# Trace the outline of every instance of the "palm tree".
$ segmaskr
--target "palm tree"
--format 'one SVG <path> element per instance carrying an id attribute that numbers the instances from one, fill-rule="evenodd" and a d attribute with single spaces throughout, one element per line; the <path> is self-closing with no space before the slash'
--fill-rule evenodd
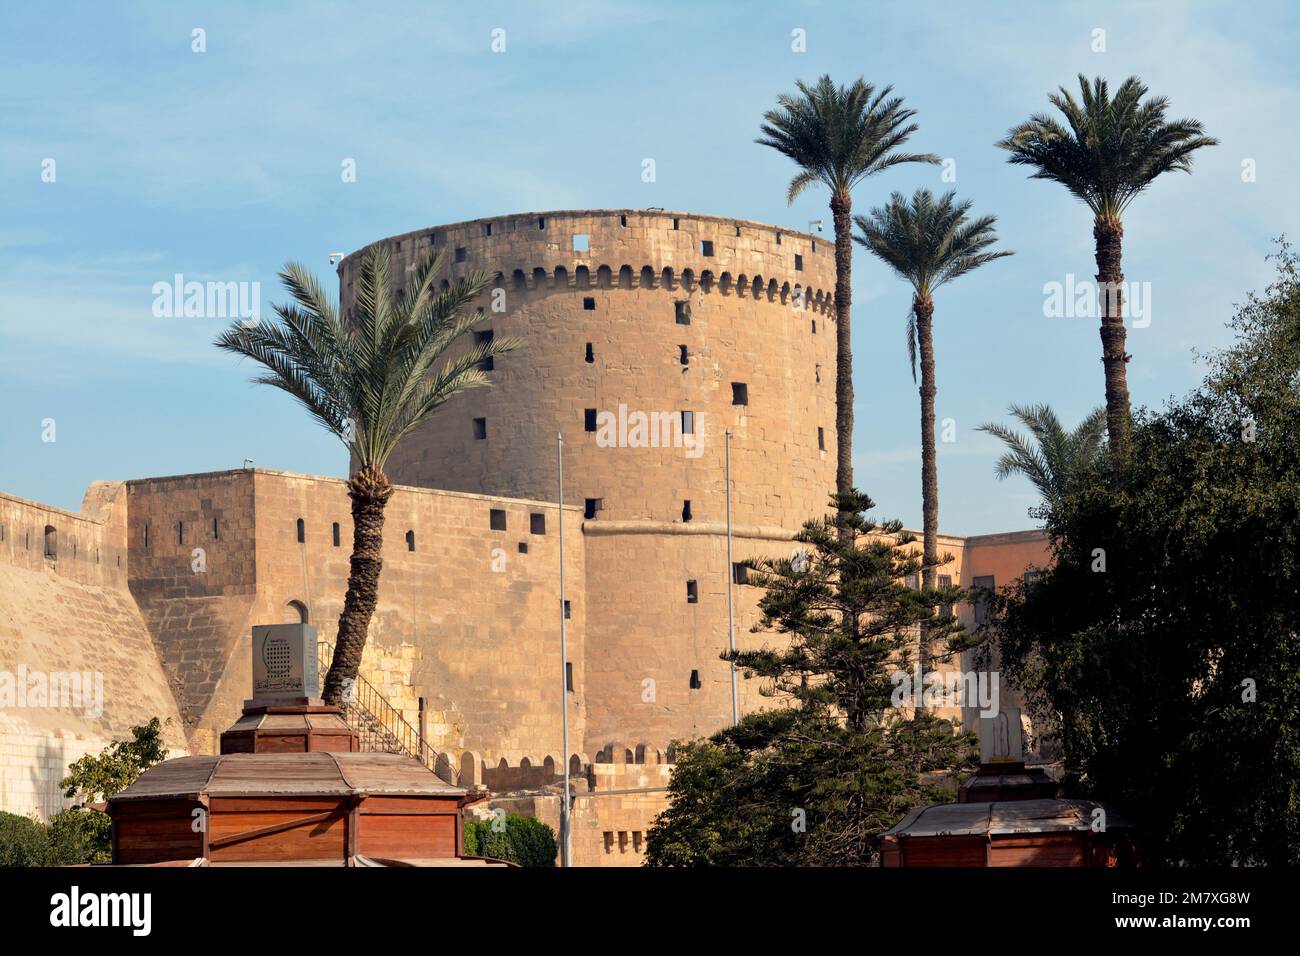
<path id="1" fill-rule="evenodd" d="M 1090 84 L 1081 73 L 1079 102 L 1063 87 L 1048 100 L 1065 116 L 1069 129 L 1047 114 L 1037 114 L 1011 130 L 997 146 L 1010 151 L 1009 163 L 1036 167 L 1032 177 L 1060 183 L 1089 207 L 1094 216 L 1093 235 L 1102 313 L 1100 331 L 1106 387 L 1107 428 L 1111 452 L 1120 462 L 1127 454 L 1131 424 L 1126 372 L 1126 333 L 1123 323 L 1122 216 L 1128 205 L 1160 175 L 1173 170 L 1191 172 L 1191 154 L 1201 147 L 1217 145 L 1218 141 L 1203 134 L 1202 124 L 1193 118 L 1166 122 L 1167 97 L 1143 98 L 1149 90 L 1137 77 L 1128 77 L 1111 98 L 1107 82 L 1099 77 Z"/>
<path id="2" fill-rule="evenodd" d="M 1002 440 L 1007 448 L 996 464 L 995 473 L 1000 481 L 1016 473 L 1027 477 L 1043 498 L 1042 508 L 1031 510 L 1031 515 L 1042 518 L 1050 508 L 1059 504 L 1081 473 L 1098 458 L 1104 446 L 1107 410 L 1103 407 L 1096 408 L 1072 431 L 1066 431 L 1053 409 L 1047 404 L 1027 406 L 1012 404 L 1007 411 L 1028 430 L 1028 436 L 998 423 L 987 423 L 976 428 Z"/>
<path id="3" fill-rule="evenodd" d="M 902 97 L 891 96 L 891 86 L 878 90 L 860 78 L 849 87 L 837 86 L 824 74 L 813 87 L 797 80 L 797 95 L 778 95 L 776 108 L 766 112 L 757 143 L 774 148 L 794 161 L 800 169 L 789 185 L 786 200 L 790 203 L 811 184 L 820 183 L 829 189 L 835 240 L 836 287 L 834 296 L 837 326 L 836 418 L 837 446 L 836 494 L 849 495 L 853 487 L 852 460 L 853 396 L 850 310 L 851 300 L 851 230 L 852 190 L 863 179 L 897 165 L 912 162 L 937 164 L 939 156 L 897 151 L 919 127 L 910 121 L 916 111 L 904 108 Z"/>
<path id="4" fill-rule="evenodd" d="M 915 381 L 918 350 L 921 367 L 920 397 L 921 405 L 923 528 L 923 588 L 933 589 L 937 565 L 938 491 L 935 434 L 935 400 L 937 392 L 932 323 L 934 310 L 933 294 L 939 287 L 991 261 L 1013 254 L 1007 250 L 989 251 L 997 239 L 993 215 L 969 219 L 970 201 L 957 202 L 952 191 L 937 198 L 928 190 L 917 190 L 910 200 L 896 192 L 885 207 L 873 209 L 869 217 L 854 217 L 860 234 L 853 237 L 914 288 L 906 337 Z M 928 654 L 928 640 L 923 626 L 918 659 L 924 668 Z"/>
<path id="5" fill-rule="evenodd" d="M 296 303 L 273 306 L 279 322 L 238 324 L 224 331 L 214 343 L 221 349 L 250 358 L 267 368 L 254 382 L 285 390 L 307 409 L 312 418 L 341 439 L 353 457 L 354 472 L 347 482 L 354 525 L 348 584 L 333 656 L 322 693 L 327 703 L 337 706 L 350 701 L 376 603 L 382 562 L 382 531 L 385 507 L 394 489 L 383 468 L 398 443 L 438 411 L 454 394 L 490 384 L 481 367 L 488 359 L 519 347 L 518 340 L 498 336 L 449 356 L 449 348 L 482 317 L 466 308 L 490 282 L 490 273 L 478 272 L 438 291 L 434 285 L 443 257 L 432 251 L 415 268 L 410 286 L 394 294 L 386 249 L 381 244 L 366 254 L 360 265 L 355 303 L 345 318 L 302 264 L 288 263 L 278 275 Z"/>

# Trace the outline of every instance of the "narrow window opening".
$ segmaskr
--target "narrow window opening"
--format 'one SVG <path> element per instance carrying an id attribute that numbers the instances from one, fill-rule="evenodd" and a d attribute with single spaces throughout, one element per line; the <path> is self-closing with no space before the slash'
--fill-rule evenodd
<path id="1" fill-rule="evenodd" d="M 492 223 L 486 223 L 485 226 L 485 236 L 492 236 Z"/>
<path id="2" fill-rule="evenodd" d="M 681 422 L 682 434 L 695 434 L 695 422 L 694 411 L 681 411 Z"/>
<path id="3" fill-rule="evenodd" d="M 698 669 L 692 669 L 690 677 L 690 689 L 695 690 L 701 689 L 702 685 Z"/>
<path id="4" fill-rule="evenodd" d="M 700 249 L 702 257 L 712 257 L 714 253 L 713 241 L 709 240 L 701 240 L 701 249 Z"/>
<path id="5" fill-rule="evenodd" d="M 627 226 L 627 217 L 625 214 L 620 216 L 620 224 L 623 228 Z"/>
<path id="6" fill-rule="evenodd" d="M 566 689 L 570 692 L 574 692 L 573 666 L 571 662 L 566 662 Z M 566 618 L 567 616 L 567 609 L 566 611 Z"/>
<path id="7" fill-rule="evenodd" d="M 691 310 L 689 301 L 683 300 L 679 300 L 674 302 L 675 308 L 675 319 L 677 324 L 682 325 L 689 325 L 691 320 Z"/>
<path id="8" fill-rule="evenodd" d="M 742 236 L 741 235 L 741 227 L 736 225 L 735 230 L 735 235 L 738 237 Z"/>
<path id="9" fill-rule="evenodd" d="M 690 522 L 693 518 L 691 503 L 690 499 L 686 499 L 683 504 L 682 515 L 682 522 Z"/>
<path id="10" fill-rule="evenodd" d="M 777 245 L 780 245 L 782 241 L 782 235 L 779 231 L 775 235 L 775 241 Z"/>
<path id="11" fill-rule="evenodd" d="M 147 550 L 149 547 L 149 524 L 146 522 L 143 528 L 143 547 Z"/>
<path id="12" fill-rule="evenodd" d="M 341 542 L 341 532 L 340 525 L 337 521 L 332 524 L 332 543 L 334 547 L 339 547 Z"/>
<path id="13" fill-rule="evenodd" d="M 44 551 L 45 556 L 53 559 L 57 559 L 57 533 L 55 527 L 51 525 L 46 525 L 44 529 L 44 538 L 45 542 Z"/>
<path id="14" fill-rule="evenodd" d="M 474 340 L 476 345 L 481 346 L 489 345 L 493 341 L 494 335 L 493 330 L 489 329 L 490 330 L 474 331 Z M 494 356 L 488 356 L 480 361 L 477 366 L 480 371 L 490 371 L 494 370 Z"/>
<path id="15" fill-rule="evenodd" d="M 497 531 L 507 531 L 507 518 L 505 510 L 501 509 L 490 509 L 490 529 Z"/>
<path id="16" fill-rule="evenodd" d="M 593 343 L 587 341 L 585 348 L 585 361 L 588 363 L 594 363 L 594 354 Z"/>
<path id="17" fill-rule="evenodd" d="M 745 585 L 749 583 L 749 566 L 742 562 L 734 562 L 732 567 L 733 569 L 733 583 L 741 585 Z"/>
<path id="18" fill-rule="evenodd" d="M 304 519 L 298 518 L 296 521 L 296 537 L 297 543 L 305 543 L 305 524 Z"/>
<path id="19" fill-rule="evenodd" d="M 689 354 L 687 345 L 681 344 L 679 347 L 679 354 L 680 364 L 684 366 L 689 365 Z"/>
<path id="20" fill-rule="evenodd" d="M 801 254 L 796 254 L 794 258 L 795 260 L 795 271 L 803 271 L 803 258 Z"/>
<path id="21" fill-rule="evenodd" d="M 455 262 L 460 263 L 465 262 L 467 258 L 467 249 L 464 247 L 457 247 L 454 254 Z"/>
<path id="22" fill-rule="evenodd" d="M 544 513 L 530 513 L 530 533 L 536 535 L 546 535 L 546 518 Z"/>
<path id="23" fill-rule="evenodd" d="M 825 449 L 824 428 L 819 426 L 817 431 L 818 449 L 824 451 Z"/>
<path id="24" fill-rule="evenodd" d="M 527 543 L 522 541 L 518 543 L 518 552 L 521 554 L 527 554 L 529 549 Z"/>
<path id="25" fill-rule="evenodd" d="M 564 616 L 566 620 L 571 618 L 571 601 L 566 599 L 564 602 Z"/>
<path id="26" fill-rule="evenodd" d="M 597 429 L 597 409 L 592 408 L 584 409 L 584 430 L 587 432 L 595 432 Z"/>
<path id="27" fill-rule="evenodd" d="M 584 297 L 583 302 L 583 306 L 584 310 L 591 311 L 595 310 L 596 306 L 594 297 Z"/>
<path id="28" fill-rule="evenodd" d="M 603 499 L 595 498 L 586 498 L 584 505 L 584 517 L 588 520 L 595 519 L 597 514 L 603 507 Z"/>
<path id="29" fill-rule="evenodd" d="M 476 440 L 485 440 L 487 436 L 487 431 L 486 418 L 473 418 L 473 435 Z"/>
<path id="30" fill-rule="evenodd" d="M 696 580 L 689 580 L 686 582 L 687 586 L 687 603 L 693 604 L 698 602 L 698 585 Z"/>
<path id="31" fill-rule="evenodd" d="M 537 221 L 539 230 L 544 230 L 546 221 L 544 217 L 539 217 Z"/>
<path id="32" fill-rule="evenodd" d="M 816 383 L 820 383 L 820 364 L 815 365 L 815 379 Z"/>
<path id="33" fill-rule="evenodd" d="M 415 532 L 412 530 L 408 530 L 405 535 L 405 539 L 408 552 L 413 552 L 416 550 L 415 543 Z"/>
<path id="34" fill-rule="evenodd" d="M 748 406 L 748 392 L 746 383 L 732 382 L 732 405 Z"/>
<path id="35" fill-rule="evenodd" d="M 184 528 L 183 521 L 177 521 L 177 541 L 178 545 L 184 545 Z"/>
<path id="36" fill-rule="evenodd" d="M 212 534 L 213 540 L 219 540 L 219 524 L 217 518 L 213 518 L 212 523 Z"/>
<path id="37" fill-rule="evenodd" d="M 681 219 L 674 217 L 673 222 L 673 229 L 678 230 L 680 226 L 680 220 Z"/>
<path id="38" fill-rule="evenodd" d="M 817 334 L 817 324 L 814 318 L 811 322 L 811 328 L 812 334 Z"/>

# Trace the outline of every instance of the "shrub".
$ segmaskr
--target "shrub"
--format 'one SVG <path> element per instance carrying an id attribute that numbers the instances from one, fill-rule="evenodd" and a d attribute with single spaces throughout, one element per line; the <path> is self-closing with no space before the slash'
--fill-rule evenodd
<path id="1" fill-rule="evenodd" d="M 0 812 L 0 867 L 25 867 L 50 865 L 53 857 L 48 829 L 38 821 L 7 812 Z"/>
<path id="2" fill-rule="evenodd" d="M 510 814 L 493 820 L 470 821 L 465 826 L 465 854 L 504 860 L 526 867 L 554 867 L 558 848 L 554 831 L 538 819 L 517 814 Z"/>

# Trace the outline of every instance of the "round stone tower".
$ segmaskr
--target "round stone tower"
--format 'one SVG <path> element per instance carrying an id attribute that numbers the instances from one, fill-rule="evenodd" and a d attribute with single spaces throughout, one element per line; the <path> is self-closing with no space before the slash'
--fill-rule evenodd
<path id="1" fill-rule="evenodd" d="M 458 396 L 392 457 L 388 473 L 400 484 L 554 501 L 557 483 L 556 435 L 564 434 L 564 502 L 582 506 L 587 590 L 573 599 L 585 603 L 585 675 L 587 747 L 592 753 L 609 740 L 667 741 L 711 732 L 731 721 L 731 670 L 719 657 L 728 640 L 725 469 L 726 432 L 730 431 L 735 557 L 789 555 L 789 539 L 806 519 L 825 513 L 834 484 L 835 408 L 834 247 L 825 239 L 750 221 L 663 211 L 603 210 L 517 214 L 429 228 L 386 239 L 399 286 L 432 244 L 444 251 L 444 281 L 481 269 L 494 275 L 475 335 L 520 337 L 527 346 L 494 360 L 490 387 Z M 766 639 L 750 634 L 757 594 L 740 585 L 735 592 L 737 647 L 758 646 Z M 355 273 L 366 246 L 338 266 L 343 303 L 350 306 Z M 741 711 L 761 705 L 756 680 L 740 680 Z"/>

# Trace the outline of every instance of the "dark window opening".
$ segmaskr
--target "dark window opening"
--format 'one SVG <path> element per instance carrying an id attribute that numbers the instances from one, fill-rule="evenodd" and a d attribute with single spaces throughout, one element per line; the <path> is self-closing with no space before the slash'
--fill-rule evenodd
<path id="1" fill-rule="evenodd" d="M 296 537 L 297 543 L 305 543 L 305 524 L 304 519 L 298 518 L 296 521 Z"/>
<path id="2" fill-rule="evenodd" d="M 684 366 L 689 365 L 689 354 L 687 345 L 681 344 L 679 347 L 679 354 L 680 364 Z"/>
<path id="3" fill-rule="evenodd" d="M 682 434 L 689 434 L 693 435 L 695 432 L 695 419 L 693 411 L 681 411 L 681 424 Z"/>
<path id="4" fill-rule="evenodd" d="M 696 580 L 687 580 L 687 603 L 698 603 L 698 585 Z"/>
<path id="5" fill-rule="evenodd" d="M 689 301 L 675 301 L 675 319 L 677 324 L 682 325 L 689 325 L 691 321 L 691 310 Z"/>
<path id="6" fill-rule="evenodd" d="M 779 231 L 775 235 L 775 241 L 777 245 L 780 245 L 782 241 L 782 235 Z"/>
<path id="7" fill-rule="evenodd" d="M 405 539 L 408 552 L 413 552 L 416 550 L 415 543 L 415 532 L 412 530 L 408 530 L 405 535 Z"/>
<path id="8" fill-rule="evenodd" d="M 815 365 L 815 382 L 820 384 L 820 364 Z"/>
<path id="9" fill-rule="evenodd" d="M 544 230 L 546 221 L 544 217 L 539 217 L 537 221 L 539 230 Z"/>
<path id="10" fill-rule="evenodd" d="M 683 502 L 682 517 L 682 522 L 688 522 L 694 519 L 693 517 L 691 505 L 691 501 L 687 499 Z"/>
<path id="11" fill-rule="evenodd" d="M 597 409 L 592 408 L 584 409 L 584 430 L 587 432 L 595 432 L 597 429 Z"/>
<path id="12" fill-rule="evenodd" d="M 975 592 L 975 598 L 973 610 L 973 622 L 976 628 L 987 624 L 991 618 L 991 601 L 995 587 L 995 576 L 978 576 L 973 578 L 972 585 Z"/>
<path id="13" fill-rule="evenodd" d="M 149 526 L 146 522 L 143 528 L 143 547 L 148 550 L 149 547 Z M 49 530 L 47 527 L 47 534 Z"/>
<path id="14" fill-rule="evenodd" d="M 694 690 L 701 689 L 702 685 L 698 669 L 692 669 L 690 677 L 690 689 Z"/>
<path id="15" fill-rule="evenodd" d="M 748 400 L 747 383 L 732 382 L 732 405 L 748 406 Z"/>
<path id="16" fill-rule="evenodd" d="M 177 521 L 177 541 L 178 545 L 184 545 L 184 527 L 182 521 Z"/>
<path id="17" fill-rule="evenodd" d="M 680 224 L 680 219 L 675 217 L 673 220 L 673 229 L 678 231 Z"/>
<path id="18" fill-rule="evenodd" d="M 819 450 L 825 451 L 824 428 L 822 427 L 818 427 L 817 434 L 818 446 Z"/>
<path id="19" fill-rule="evenodd" d="M 710 240 L 701 240 L 701 249 L 700 249 L 702 257 L 712 257 L 714 253 L 713 242 Z"/>
<path id="20" fill-rule="evenodd" d="M 44 529 L 44 537 L 45 541 L 44 552 L 45 556 L 53 559 L 57 559 L 57 533 L 55 527 L 51 525 L 46 525 Z M 147 524 L 146 526 L 146 536 L 147 534 Z M 146 539 L 146 548 L 147 546 L 147 537 Z"/>
<path id="21" fill-rule="evenodd" d="M 585 361 L 588 363 L 594 363 L 594 354 L 593 343 L 587 342 L 585 348 Z"/>
<path id="22" fill-rule="evenodd" d="M 603 499 L 595 498 L 586 498 L 584 504 L 584 517 L 589 520 L 594 519 L 599 511 L 603 509 Z"/>
<path id="23" fill-rule="evenodd" d="M 595 310 L 596 306 L 594 297 L 584 297 L 583 302 L 583 306 L 584 310 L 591 311 Z"/>
<path id="24" fill-rule="evenodd" d="M 546 518 L 544 513 L 530 513 L 530 533 L 536 535 L 546 535 Z"/>
<path id="25" fill-rule="evenodd" d="M 507 531 L 507 518 L 505 510 L 501 509 L 490 509 L 490 529 L 497 531 Z"/>
<path id="26" fill-rule="evenodd" d="M 796 254 L 794 258 L 795 260 L 795 271 L 803 271 L 803 259 L 802 255 Z"/>
<path id="27" fill-rule="evenodd" d="M 527 543 L 522 541 L 518 543 L 518 552 L 521 554 L 527 554 L 529 549 Z"/>
<path id="28" fill-rule="evenodd" d="M 571 662 L 566 662 L 565 666 L 566 678 L 566 689 L 570 692 L 574 692 L 573 666 Z"/>
<path id="29" fill-rule="evenodd" d="M 464 247 L 457 247 L 454 254 L 455 262 L 460 263 L 465 262 L 467 258 L 467 249 Z"/>
<path id="30" fill-rule="evenodd" d="M 811 330 L 812 334 L 817 334 L 817 326 L 816 321 L 814 318 L 811 322 Z"/>
<path id="31" fill-rule="evenodd" d="M 480 440 L 486 439 L 487 433 L 486 418 L 473 418 L 473 434 L 475 439 Z"/>
<path id="32" fill-rule="evenodd" d="M 571 600 L 565 600 L 563 604 L 563 610 L 564 616 L 566 620 L 571 619 Z"/>
<path id="33" fill-rule="evenodd" d="M 741 227 L 736 225 L 735 230 L 735 235 L 738 237 L 742 236 L 741 235 Z"/>
<path id="34" fill-rule="evenodd" d="M 940 604 L 940 616 L 944 618 L 951 618 L 953 615 L 953 605 L 949 603 Z M 938 583 L 940 588 L 948 588 L 952 586 L 952 577 L 949 575 L 938 575 Z"/>
<path id="35" fill-rule="evenodd" d="M 340 547 L 341 532 L 340 525 L 337 521 L 332 524 L 332 542 L 334 547 Z"/>
<path id="36" fill-rule="evenodd" d="M 476 345 L 483 346 L 488 345 L 493 341 L 494 335 L 493 330 L 488 330 L 478 331 L 474 332 L 474 340 Z M 494 356 L 488 356 L 480 361 L 477 365 L 478 369 L 482 371 L 490 371 L 494 370 Z"/>
<path id="37" fill-rule="evenodd" d="M 625 214 L 620 216 L 620 224 L 623 228 L 627 226 L 627 217 Z"/>
<path id="38" fill-rule="evenodd" d="M 733 582 L 736 584 L 745 585 L 749 583 L 749 566 L 742 562 L 735 562 L 733 565 Z"/>
<path id="39" fill-rule="evenodd" d="M 213 540 L 219 540 L 219 530 L 218 519 L 214 518 L 212 522 L 212 534 Z"/>
<path id="40" fill-rule="evenodd" d="M 492 223 L 486 223 L 485 226 L 485 236 L 492 236 Z"/>

